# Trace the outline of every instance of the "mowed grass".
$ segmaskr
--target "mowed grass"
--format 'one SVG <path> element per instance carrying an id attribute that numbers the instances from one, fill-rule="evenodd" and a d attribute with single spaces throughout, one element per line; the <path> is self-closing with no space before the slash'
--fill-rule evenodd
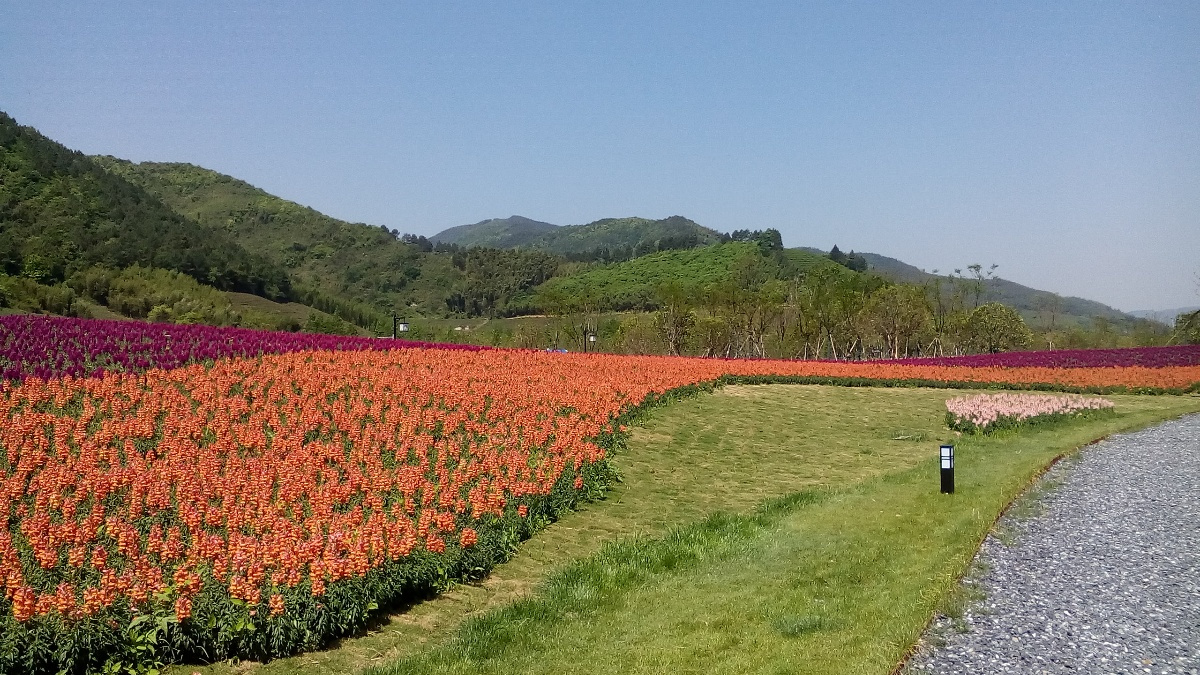
<path id="1" fill-rule="evenodd" d="M 518 556 L 480 585 L 464 586 L 387 618 L 367 634 L 325 651 L 272 662 L 209 667 L 214 672 L 350 672 L 374 665 L 382 672 L 730 672 L 888 672 L 910 646 L 1000 510 L 1053 457 L 1109 433 L 1200 409 L 1197 397 L 1114 397 L 1118 412 L 1114 418 L 983 439 L 958 439 L 959 494 L 938 496 L 935 457 L 938 443 L 955 435 L 944 428 L 944 400 L 962 391 L 772 385 L 731 387 L 656 410 L 613 460 L 625 478 L 607 500 L 573 513 L 524 544 Z"/>

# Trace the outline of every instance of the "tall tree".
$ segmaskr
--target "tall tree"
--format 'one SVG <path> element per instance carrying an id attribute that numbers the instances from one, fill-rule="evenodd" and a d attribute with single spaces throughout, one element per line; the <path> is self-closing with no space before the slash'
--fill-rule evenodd
<path id="1" fill-rule="evenodd" d="M 995 353 L 1028 347 L 1032 340 L 1032 333 L 1018 313 L 1010 307 L 997 302 L 982 304 L 971 312 L 966 325 L 968 345 L 977 352 Z"/>
<path id="2" fill-rule="evenodd" d="M 679 355 L 696 322 L 694 307 L 693 290 L 673 280 L 661 284 L 656 288 L 655 297 L 659 308 L 654 315 L 654 327 L 661 335 L 671 355 Z"/>
<path id="3" fill-rule="evenodd" d="M 872 294 L 868 302 L 867 311 L 872 326 L 883 339 L 885 345 L 892 358 L 900 358 L 902 348 L 907 356 L 908 346 L 913 339 L 931 324 L 931 315 L 923 290 L 919 287 L 902 284 L 886 286 Z"/>

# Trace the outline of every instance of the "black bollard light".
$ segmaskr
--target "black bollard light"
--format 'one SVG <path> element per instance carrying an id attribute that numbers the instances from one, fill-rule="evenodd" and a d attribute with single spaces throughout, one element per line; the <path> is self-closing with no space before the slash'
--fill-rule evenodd
<path id="1" fill-rule="evenodd" d="M 954 445 L 940 445 L 940 473 L 941 485 L 940 489 L 941 493 L 947 494 L 954 493 L 955 489 L 954 480 Z"/>

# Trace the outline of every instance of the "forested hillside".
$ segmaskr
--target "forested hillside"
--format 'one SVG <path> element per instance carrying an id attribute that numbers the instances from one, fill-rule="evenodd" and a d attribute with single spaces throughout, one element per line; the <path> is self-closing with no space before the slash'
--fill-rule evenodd
<path id="1" fill-rule="evenodd" d="M 730 236 L 702 226 L 682 216 L 675 216 L 658 220 L 634 217 L 603 219 L 586 224 L 559 227 L 517 216 L 506 219 L 494 219 L 448 229 L 429 238 L 436 243 L 503 248 L 525 248 L 542 250 L 576 261 L 594 261 L 607 262 L 622 261 L 660 251 L 690 249 L 728 241 Z"/>
<path id="2" fill-rule="evenodd" d="M 453 227 L 442 231 L 431 237 L 430 241 L 439 244 L 451 244 L 464 247 L 513 248 L 530 245 L 544 235 L 560 228 L 556 225 L 534 220 L 517 215 L 502 219 L 494 218 L 467 225 Z"/>
<path id="3" fill-rule="evenodd" d="M 541 298 L 584 297 L 604 311 L 653 310 L 661 304 L 656 290 L 668 283 L 699 292 L 706 287 L 725 282 L 747 273 L 781 279 L 798 277 L 814 265 L 838 267 L 827 258 L 802 251 L 775 249 L 764 252 L 761 246 L 752 242 L 736 241 L 699 248 L 658 252 L 622 262 L 598 266 L 573 274 L 552 279 L 537 290 Z"/>
<path id="4" fill-rule="evenodd" d="M 65 282 L 73 275 L 94 265 L 117 270 L 136 265 L 176 271 L 221 290 L 242 291 L 270 298 L 286 299 L 291 293 L 290 279 L 280 266 L 248 251 L 227 235 L 215 233 L 172 210 L 141 188 L 107 171 L 90 158 L 50 140 L 31 128 L 20 126 L 9 116 L 0 112 L 0 272 L 49 286 Z"/>
<path id="5" fill-rule="evenodd" d="M 190 164 L 145 162 L 138 164 L 110 157 L 97 158 L 105 167 L 150 191 L 170 206 L 209 227 L 226 233 L 246 248 L 282 266 L 293 276 L 300 301 L 380 332 L 390 325 L 389 313 L 436 317 L 450 313 L 485 314 L 516 311 L 508 308 L 509 299 L 554 275 L 560 260 L 539 252 L 516 252 L 491 249 L 468 251 L 456 246 L 435 251 L 426 239 L 414 237 L 403 240 L 398 233 L 385 227 L 346 222 L 270 194 L 244 181 Z"/>
<path id="6" fill-rule="evenodd" d="M 1089 323 L 1098 317 L 1126 329 L 1137 328 L 1141 319 L 1098 302 L 1076 297 L 1064 296 L 1028 287 L 1000 277 L 981 266 L 974 270 L 967 266 L 957 270 L 943 270 L 937 276 L 896 259 L 872 253 L 862 253 L 871 270 L 890 280 L 916 284 L 953 283 L 976 284 L 981 291 L 979 301 L 997 301 L 1016 308 L 1029 321 L 1045 323 L 1050 330 Z"/>
<path id="7" fill-rule="evenodd" d="M 685 352 L 734 356 L 793 355 L 834 357 L 954 352 L 995 348 L 979 332 L 1001 321 L 1021 345 L 1032 344 L 1026 323 L 1049 345 L 1106 346 L 1124 342 L 1149 344 L 1167 339 L 1165 326 L 1129 318 L 1099 303 L 1045 293 L 1003 280 L 976 264 L 949 276 L 932 275 L 879 255 L 785 248 L 776 229 L 718 233 L 683 217 L 602 219 L 586 225 L 561 227 L 516 216 L 452 229 L 454 243 L 333 218 L 270 194 L 236 178 L 184 163 L 133 163 L 112 157 L 88 158 L 4 117 L 0 124 L 0 311 L 23 311 L 340 332 L 388 333 L 393 313 L 413 320 L 415 330 L 426 320 L 552 315 L 534 321 L 547 335 L 523 334 L 499 323 L 488 329 L 495 344 L 556 345 L 597 332 L 611 348 L 619 335 L 622 350 Z M 1003 304 L 1018 309 L 1022 317 L 993 315 Z M 445 339 L 471 339 L 460 324 Z M 598 319 L 610 312 L 635 312 L 619 318 Z M 477 240 L 495 247 L 464 246 Z"/>
<path id="8" fill-rule="evenodd" d="M 97 157 L 97 161 L 112 172 L 144 188 L 177 211 L 238 242 L 242 246 L 287 270 L 294 280 L 299 300 L 361 324 L 377 321 L 390 309 L 415 303 L 428 309 L 444 302 L 443 285 L 459 281 L 448 257 L 423 256 L 416 247 L 400 242 L 389 229 L 345 222 L 270 194 L 243 181 L 190 164 L 145 162 L 137 164 L 111 157 Z M 424 273 L 425 278 L 438 280 L 427 285 L 418 281 Z"/>

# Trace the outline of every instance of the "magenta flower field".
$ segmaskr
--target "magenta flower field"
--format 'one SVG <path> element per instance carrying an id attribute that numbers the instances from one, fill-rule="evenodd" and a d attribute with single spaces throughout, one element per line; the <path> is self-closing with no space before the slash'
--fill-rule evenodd
<path id="1" fill-rule="evenodd" d="M 978 367 L 1008 367 L 1088 368 L 1103 367 L 1163 367 L 1200 365 L 1200 345 L 1107 349 L 1014 352 L 946 357 L 911 358 L 893 361 L 900 364 Z"/>
<path id="2" fill-rule="evenodd" d="M 21 380 L 31 377 L 46 379 L 65 376 L 82 377 L 99 375 L 105 371 L 138 372 L 153 368 L 170 369 L 188 364 L 230 357 L 249 357 L 309 350 L 324 351 L 384 350 L 403 347 L 479 350 L 486 347 L 437 344 L 387 339 L 254 330 L 239 328 L 126 321 L 83 319 L 29 315 L 0 316 L 0 380 Z"/>

